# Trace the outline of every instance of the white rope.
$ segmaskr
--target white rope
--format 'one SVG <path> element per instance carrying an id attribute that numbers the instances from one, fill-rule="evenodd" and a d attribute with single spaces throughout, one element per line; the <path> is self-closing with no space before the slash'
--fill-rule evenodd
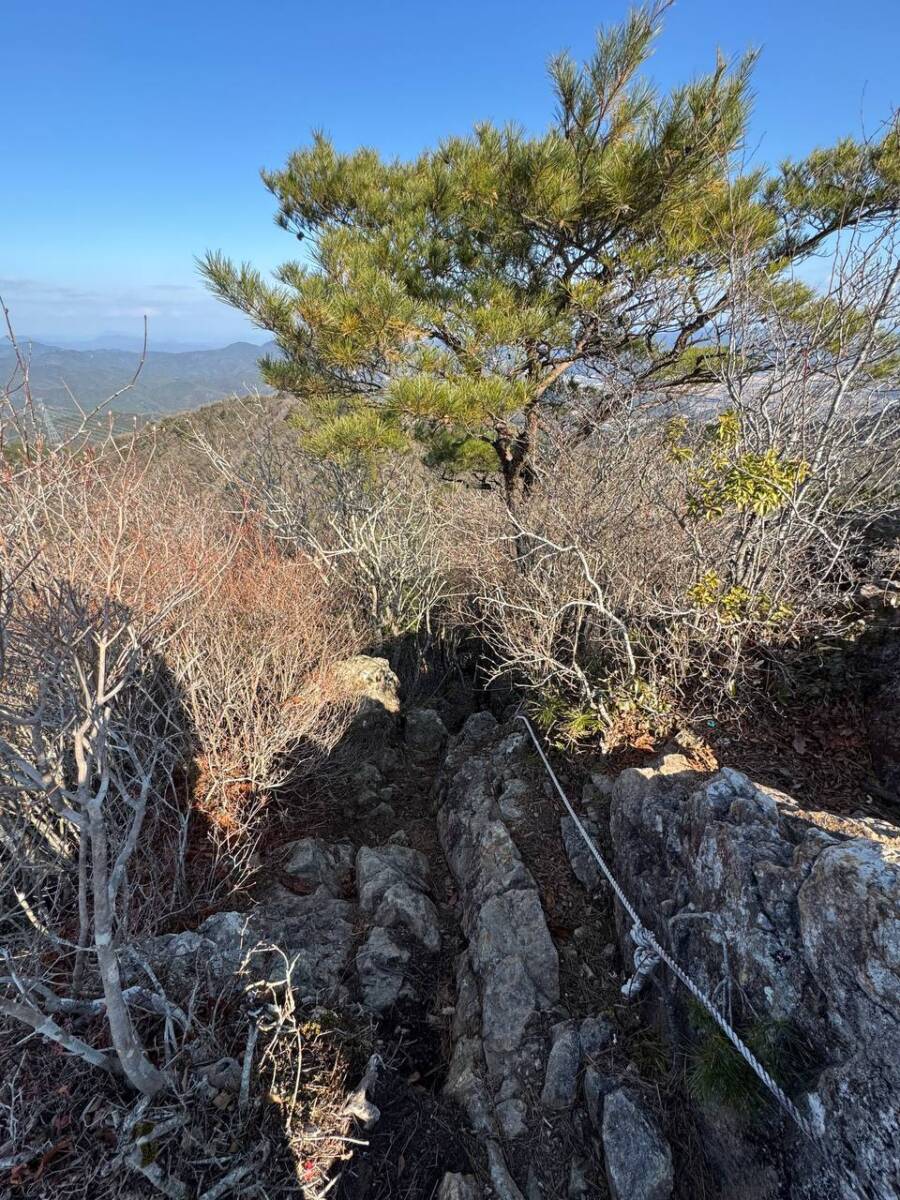
<path id="1" fill-rule="evenodd" d="M 633 921 L 641 943 L 651 949 L 666 965 L 702 1006 L 755 1074 L 797 1125 L 813 1141 L 820 1144 L 820 1136 L 811 1123 L 799 1110 L 739 1036 L 706 993 L 695 983 L 661 945 L 651 930 L 646 927 L 616 879 L 576 813 L 560 783 L 530 722 L 522 713 L 516 717 L 524 723 L 551 779 L 578 831 L 625 910 Z"/>

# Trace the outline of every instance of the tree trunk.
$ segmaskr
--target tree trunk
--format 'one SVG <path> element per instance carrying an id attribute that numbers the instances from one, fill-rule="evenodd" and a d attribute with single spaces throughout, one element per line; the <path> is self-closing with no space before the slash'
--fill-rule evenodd
<path id="1" fill-rule="evenodd" d="M 517 517 L 521 500 L 527 500 L 533 491 L 538 478 L 532 461 L 536 452 L 539 427 L 539 415 L 537 406 L 533 405 L 526 413 L 525 426 L 512 437 L 498 437 L 495 445 L 503 478 L 504 498 L 507 510 L 512 517 Z M 515 552 L 518 569 L 525 571 L 530 540 L 520 530 L 515 536 Z"/>

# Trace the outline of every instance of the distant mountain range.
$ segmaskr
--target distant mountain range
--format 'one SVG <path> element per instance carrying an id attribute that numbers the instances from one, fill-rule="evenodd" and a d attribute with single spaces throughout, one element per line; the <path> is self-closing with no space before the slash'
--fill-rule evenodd
<path id="1" fill-rule="evenodd" d="M 275 342 L 262 345 L 240 341 L 218 349 L 197 349 L 175 352 L 150 349 L 136 385 L 116 400 L 112 407 L 116 414 L 149 417 L 193 409 L 236 393 L 243 394 L 252 390 L 268 391 L 260 377 L 257 362 L 262 355 L 275 349 Z M 111 348 L 78 350 L 29 342 L 31 390 L 35 400 L 52 412 L 65 417 L 75 411 L 70 391 L 84 410 L 91 410 L 131 380 L 140 358 L 136 350 Z M 14 368 L 14 354 L 8 339 L 0 340 L 0 382 L 5 383 Z"/>
<path id="2" fill-rule="evenodd" d="M 79 338 L 33 335 L 19 341 L 27 341 L 66 350 L 100 350 L 111 349 L 138 352 L 142 349 L 143 337 L 137 334 L 125 334 L 108 331 L 89 338 Z M 161 339 L 151 334 L 148 347 L 155 352 L 179 353 L 200 350 L 214 350 L 222 347 L 222 340 L 184 339 Z M 255 344 L 261 345 L 266 338 Z"/>

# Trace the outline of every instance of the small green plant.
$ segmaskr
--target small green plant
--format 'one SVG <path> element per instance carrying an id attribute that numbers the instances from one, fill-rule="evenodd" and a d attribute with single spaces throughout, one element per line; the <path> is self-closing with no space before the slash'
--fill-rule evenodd
<path id="1" fill-rule="evenodd" d="M 692 446 L 687 440 L 691 427 L 685 417 L 673 417 L 666 426 L 665 439 L 666 457 L 673 463 L 691 463 L 687 476 L 687 515 L 695 520 L 714 521 L 730 510 L 741 512 L 750 511 L 758 517 L 764 517 L 779 509 L 790 500 L 795 491 L 809 476 L 810 464 L 803 459 L 787 457 L 774 445 L 760 452 L 742 447 L 743 430 L 739 414 L 730 409 L 722 412 L 704 428 L 702 436 Z"/>
<path id="2" fill-rule="evenodd" d="M 687 1080 L 690 1093 L 703 1104 L 725 1107 L 740 1115 L 750 1118 L 758 1117 L 772 1100 L 770 1095 L 760 1080 L 719 1028 L 699 1005 L 691 1004 L 690 1022 L 698 1036 L 688 1058 Z M 781 1020 L 761 1019 L 752 1022 L 741 1031 L 743 1041 L 771 1075 L 781 1083 L 792 1073 L 790 1065 L 792 1057 L 799 1061 L 799 1041 L 789 1022 Z"/>
<path id="3" fill-rule="evenodd" d="M 758 517 L 769 515 L 787 502 L 795 490 L 809 475 L 810 465 L 802 459 L 784 457 L 777 448 L 771 447 L 760 453 L 750 450 L 731 456 L 718 446 L 709 457 L 709 469 L 699 468 L 691 473 L 687 508 L 689 517 L 711 521 L 723 516 L 730 507 L 740 512 L 750 510 Z"/>
<path id="4" fill-rule="evenodd" d="M 600 712 L 585 706 L 571 705 L 565 711 L 561 723 L 561 731 L 565 739 L 572 744 L 584 741 L 604 731 L 607 723 Z"/>
<path id="5" fill-rule="evenodd" d="M 765 592 L 753 593 L 741 585 L 733 585 L 726 588 L 719 574 L 714 570 L 707 570 L 687 592 L 688 598 L 700 609 L 714 609 L 720 621 L 725 625 L 734 624 L 740 621 L 753 620 L 773 624 L 787 620 L 793 615 L 793 608 L 785 603 L 777 603 Z"/>
<path id="6" fill-rule="evenodd" d="M 564 697 L 557 691 L 548 690 L 540 694 L 540 698 L 532 706 L 531 713 L 537 725 L 545 732 L 551 730 L 564 716 L 566 709 L 566 702 Z"/>
<path id="7" fill-rule="evenodd" d="M 554 736 L 554 745 L 559 749 L 573 749 L 601 735 L 609 736 L 611 730 L 622 718 L 635 719 L 650 723 L 669 712 L 671 707 L 656 687 L 636 676 L 625 684 L 613 685 L 608 679 L 598 691 L 603 700 L 593 707 L 584 701 L 574 701 L 559 691 L 545 691 L 530 710 L 533 718 L 545 733 Z"/>

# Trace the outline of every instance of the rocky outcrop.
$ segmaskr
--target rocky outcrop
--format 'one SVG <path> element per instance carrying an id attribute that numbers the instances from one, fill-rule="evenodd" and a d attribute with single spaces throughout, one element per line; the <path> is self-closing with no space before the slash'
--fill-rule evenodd
<path id="1" fill-rule="evenodd" d="M 615 1035 L 602 1017 L 575 1018 L 561 1000 L 559 960 L 536 881 L 523 858 L 515 837 L 528 834 L 527 810 L 534 796 L 543 794 L 541 770 L 519 725 L 500 727 L 488 713 L 472 716 L 449 748 L 438 784 L 438 833 L 458 894 L 458 919 L 467 944 L 456 963 L 456 1003 L 451 1032 L 453 1050 L 445 1090 L 461 1106 L 486 1150 L 493 1195 L 511 1200 L 554 1195 L 593 1196 L 602 1173 L 599 1130 L 602 1098 L 616 1083 L 601 1076 L 595 1066 Z"/>
<path id="2" fill-rule="evenodd" d="M 440 947 L 440 932 L 437 912 L 428 894 L 429 865 L 423 854 L 415 850 L 397 845 L 387 845 L 375 849 L 364 847 L 359 850 L 356 861 L 356 876 L 360 907 L 373 921 L 368 937 L 357 952 L 356 961 L 363 1001 L 374 1013 L 383 1013 L 401 1000 L 415 1000 L 421 990 L 419 982 L 428 975 L 427 956 L 436 954 Z"/>
<path id="3" fill-rule="evenodd" d="M 345 762 L 355 774 L 359 766 L 376 768 L 381 774 L 398 765 L 397 742 L 400 707 L 400 681 L 385 658 L 363 655 L 357 655 L 338 663 L 333 670 L 332 692 L 337 700 L 351 706 L 353 713 L 349 726 L 334 756 L 335 763 Z"/>
<path id="4" fill-rule="evenodd" d="M 454 1028 L 455 1046 L 446 1090 L 465 1107 L 475 1130 L 485 1135 L 519 1136 L 526 1131 L 526 1093 L 542 1085 L 546 1032 L 541 1018 L 559 999 L 558 956 L 546 923 L 536 886 L 499 812 L 493 788 L 511 774 L 524 751 L 524 739 L 517 732 L 497 741 L 495 722 L 478 713 L 468 721 L 446 758 L 443 798 L 437 817 L 443 851 L 461 896 L 460 922 L 468 943 L 457 964 L 458 1003 Z"/>
<path id="5" fill-rule="evenodd" d="M 609 823 L 618 877 L 646 923 L 671 944 L 676 957 L 698 984 L 732 1008 L 736 1023 L 748 1027 L 762 1019 L 778 1021 L 792 1042 L 807 1048 L 805 1070 L 813 1077 L 793 1083 L 797 1102 L 817 1126 L 827 1146 L 827 1157 L 788 1121 L 772 1140 L 783 1153 L 770 1156 L 768 1175 L 752 1171 L 759 1150 L 735 1119 L 707 1104 L 699 1116 L 711 1131 L 706 1143 L 727 1194 L 760 1197 L 849 1196 L 848 1181 L 864 1195 L 886 1200 L 897 1196 L 900 1179 L 900 843 L 897 830 L 872 820 L 856 821 L 802 810 L 788 797 L 759 786 L 730 768 L 704 780 L 675 752 L 652 768 L 627 770 L 616 780 Z M 667 996 L 667 1016 L 681 1036 L 692 1037 L 684 993 L 665 971 L 657 971 L 658 983 Z M 623 951 L 628 930 L 622 925 Z"/>
<path id="6" fill-rule="evenodd" d="M 329 844 L 317 839 L 302 839 L 287 847 L 282 880 L 266 888 L 258 904 L 248 912 L 228 912 L 213 914 L 198 929 L 151 939 L 142 946 L 147 959 L 160 966 L 174 998 L 188 995 L 196 979 L 206 977 L 212 988 L 243 970 L 250 976 L 276 983 L 290 982 L 299 1003 L 341 1003 L 349 998 L 347 977 L 353 946 L 357 907 L 345 898 L 352 861 L 352 848 L 346 843 Z"/>
<path id="7" fill-rule="evenodd" d="M 303 885 L 311 892 L 322 886 L 329 895 L 336 897 L 346 894 L 353 868 L 354 852 L 351 843 L 343 842 L 330 844 L 318 838 L 304 838 L 293 842 L 282 848 L 284 874 L 296 885 Z"/>
<path id="8" fill-rule="evenodd" d="M 357 655 L 337 663 L 334 669 L 334 677 L 338 692 L 344 698 L 357 702 L 361 716 L 379 720 L 385 714 L 396 715 L 400 711 L 399 682 L 387 659 L 365 655 Z"/>

